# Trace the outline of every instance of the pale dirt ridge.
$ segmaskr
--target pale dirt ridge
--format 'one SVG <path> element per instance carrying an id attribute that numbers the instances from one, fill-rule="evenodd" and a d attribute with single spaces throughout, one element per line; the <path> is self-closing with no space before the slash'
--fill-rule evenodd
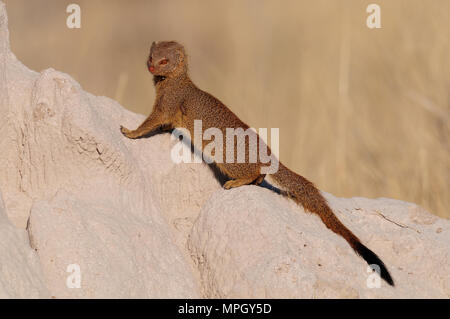
<path id="1" fill-rule="evenodd" d="M 339 218 L 366 244 L 380 256 L 388 267 L 396 283 L 395 289 L 382 282 L 379 289 L 367 289 L 367 264 L 357 256 L 344 240 L 327 229 L 317 217 L 306 213 L 292 202 L 263 187 L 247 186 L 227 191 L 223 190 L 210 169 L 204 164 L 174 164 L 169 157 L 173 143 L 169 134 L 138 140 L 125 139 L 119 131 L 119 126 L 136 127 L 144 117 L 131 113 L 112 100 L 87 94 L 69 75 L 50 69 L 37 73 L 26 68 L 10 51 L 5 6 L 0 4 L 0 298 L 26 297 L 89 298 L 95 297 L 132 298 L 260 297 L 290 298 L 339 297 L 358 298 L 427 297 L 450 298 L 450 222 L 431 215 L 415 204 L 390 199 L 338 198 L 325 194 Z M 67 288 L 66 281 L 69 275 L 67 266 L 78 264 L 81 270 L 81 288 Z"/>

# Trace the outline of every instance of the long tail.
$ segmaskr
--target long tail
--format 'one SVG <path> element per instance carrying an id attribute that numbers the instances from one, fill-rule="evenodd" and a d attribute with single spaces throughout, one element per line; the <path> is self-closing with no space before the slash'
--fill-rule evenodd
<path id="1" fill-rule="evenodd" d="M 389 285 L 394 286 L 394 282 L 386 267 L 377 255 L 361 243 L 361 241 L 344 225 L 340 221 L 329 207 L 326 201 L 314 184 L 303 177 L 293 172 L 280 163 L 278 172 L 272 175 L 272 178 L 285 190 L 286 194 L 296 202 L 301 205 L 307 210 L 318 215 L 326 226 L 331 230 L 345 239 L 358 255 L 362 257 L 369 265 L 376 264 L 380 269 L 380 275 Z"/>

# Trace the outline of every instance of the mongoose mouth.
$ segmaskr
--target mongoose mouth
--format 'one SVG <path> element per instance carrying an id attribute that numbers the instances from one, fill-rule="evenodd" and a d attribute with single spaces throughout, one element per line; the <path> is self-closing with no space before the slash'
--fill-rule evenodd
<path id="1" fill-rule="evenodd" d="M 154 75 L 153 79 L 154 85 L 158 84 L 158 83 L 163 81 L 167 78 L 166 77 L 158 75 Z"/>

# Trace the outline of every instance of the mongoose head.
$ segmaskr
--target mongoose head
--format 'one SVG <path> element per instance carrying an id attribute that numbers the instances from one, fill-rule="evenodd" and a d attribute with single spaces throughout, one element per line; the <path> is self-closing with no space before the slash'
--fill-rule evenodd
<path id="1" fill-rule="evenodd" d="M 182 74 L 187 72 L 187 61 L 185 52 L 183 46 L 178 43 L 174 41 L 162 41 L 160 42 L 153 42 L 151 46 L 150 53 L 147 63 L 147 67 L 152 74 L 156 76 L 172 77 L 176 77 Z"/>

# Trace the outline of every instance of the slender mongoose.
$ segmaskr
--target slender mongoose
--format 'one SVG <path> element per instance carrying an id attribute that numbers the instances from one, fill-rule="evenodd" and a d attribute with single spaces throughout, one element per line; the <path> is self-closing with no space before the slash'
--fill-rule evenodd
<path id="1" fill-rule="evenodd" d="M 121 126 L 121 132 L 127 137 L 133 139 L 140 138 L 159 129 L 168 130 L 175 128 L 184 128 L 194 137 L 194 120 L 202 120 L 202 130 L 210 128 L 216 128 L 222 131 L 225 137 L 227 128 L 241 128 L 245 131 L 250 127 L 244 123 L 229 109 L 212 95 L 197 88 L 188 76 L 187 67 L 187 57 L 183 46 L 174 41 L 152 43 L 147 64 L 149 71 L 153 74 L 153 78 L 156 89 L 156 98 L 152 112 L 144 122 L 135 130 L 130 130 Z M 301 205 L 308 211 L 317 214 L 328 228 L 345 239 L 358 255 L 362 257 L 369 265 L 376 264 L 380 269 L 380 276 L 388 283 L 394 287 L 394 282 L 384 264 L 377 255 L 361 243 L 359 239 L 347 228 L 343 225 L 330 208 L 327 202 L 312 182 L 290 170 L 280 162 L 278 171 L 269 175 L 275 184 L 281 188 L 282 193 Z M 267 166 L 267 163 L 249 161 L 249 153 L 246 148 L 245 162 L 238 162 L 216 161 L 216 165 L 223 174 L 231 179 L 224 184 L 225 189 L 251 184 L 261 184 L 266 175 L 262 173 L 262 168 Z M 201 141 L 200 149 L 204 151 L 205 141 Z M 223 143 L 223 157 L 226 152 L 226 147 Z"/>

